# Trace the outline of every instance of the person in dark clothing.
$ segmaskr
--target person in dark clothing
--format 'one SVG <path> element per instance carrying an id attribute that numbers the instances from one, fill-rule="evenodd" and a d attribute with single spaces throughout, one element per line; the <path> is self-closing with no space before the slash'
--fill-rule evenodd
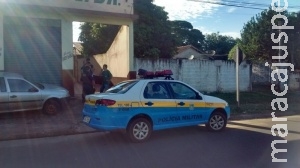
<path id="1" fill-rule="evenodd" d="M 105 63 L 103 66 L 103 70 L 101 74 L 102 80 L 102 85 L 100 89 L 100 91 L 101 93 L 105 91 L 110 87 L 111 83 L 112 74 L 111 73 L 107 68 L 107 66 Z"/>
<path id="2" fill-rule="evenodd" d="M 85 102 L 85 96 L 91 94 L 93 94 L 95 91 L 94 87 L 93 72 L 93 66 L 90 62 L 90 60 L 91 59 L 87 58 L 85 63 L 84 64 L 81 69 L 81 74 L 82 90 L 82 102 Z"/>

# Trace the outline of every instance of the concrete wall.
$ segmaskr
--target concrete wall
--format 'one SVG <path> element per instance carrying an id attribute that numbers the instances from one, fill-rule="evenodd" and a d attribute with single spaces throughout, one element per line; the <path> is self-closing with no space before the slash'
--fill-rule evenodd
<path id="1" fill-rule="evenodd" d="M 271 80 L 270 82 L 271 77 L 270 79 L 271 70 L 269 66 L 265 66 L 264 63 L 255 63 L 253 64 L 252 65 L 252 80 L 253 84 L 270 84 Z"/>
<path id="2" fill-rule="evenodd" d="M 163 60 L 165 59 L 158 60 L 154 60 L 136 59 L 135 67 L 136 71 L 141 68 L 150 71 L 157 71 L 167 69 L 172 69 L 174 76 L 173 74 L 174 79 L 180 80 L 189 84 L 197 89 L 201 91 L 210 92 L 220 91 L 221 92 L 234 92 L 236 89 L 236 72 L 235 63 L 230 61 L 223 61 L 183 60 Z M 250 69 L 250 65 L 243 62 L 240 66 L 239 71 L 240 91 L 250 91 L 251 87 Z"/>
<path id="3" fill-rule="evenodd" d="M 288 87 L 289 85 L 289 90 L 294 91 L 300 91 L 300 72 L 293 72 L 295 73 L 291 73 L 289 74 Z"/>
<path id="4" fill-rule="evenodd" d="M 107 64 L 109 69 L 114 77 L 127 77 L 129 71 L 130 61 L 131 60 L 129 56 L 129 39 L 128 41 L 129 35 L 129 27 L 127 26 L 122 26 L 121 28 L 109 49 L 106 54 L 95 55 L 94 58 L 99 66 L 103 68 L 103 64 Z"/>
<path id="5" fill-rule="evenodd" d="M 264 85 L 270 85 L 272 81 L 271 80 L 271 75 L 272 69 L 269 67 L 264 65 L 264 63 L 262 63 L 260 64 L 256 63 L 252 65 L 252 82 L 253 84 Z M 293 72 L 289 73 L 288 80 L 288 82 L 289 90 L 294 91 L 300 91 L 300 72 L 296 70 Z"/>

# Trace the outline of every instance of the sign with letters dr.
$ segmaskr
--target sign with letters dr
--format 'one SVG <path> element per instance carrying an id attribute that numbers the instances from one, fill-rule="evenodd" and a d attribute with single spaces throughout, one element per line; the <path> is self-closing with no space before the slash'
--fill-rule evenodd
<path id="1" fill-rule="evenodd" d="M 45 6 L 54 7 L 67 8 L 80 9 L 94 11 L 109 12 L 114 13 L 133 14 L 133 0 L 0 0 L 0 3 L 14 3 L 28 5 L 32 5 Z"/>

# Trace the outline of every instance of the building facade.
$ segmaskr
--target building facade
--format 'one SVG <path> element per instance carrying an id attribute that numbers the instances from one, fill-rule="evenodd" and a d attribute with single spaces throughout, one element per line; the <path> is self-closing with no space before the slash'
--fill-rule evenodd
<path id="1" fill-rule="evenodd" d="M 74 94 L 74 81 L 73 72 L 74 68 L 73 55 L 73 43 L 72 21 L 99 23 L 117 25 L 125 25 L 128 27 L 127 36 L 124 46 L 129 46 L 126 55 L 130 61 L 127 62 L 126 65 L 128 72 L 133 70 L 133 21 L 136 17 L 133 12 L 133 0 L 42 0 L 0 0 L 0 71 L 8 71 L 20 73 L 26 78 L 36 82 L 57 84 L 63 86 L 69 90 L 71 94 Z"/>

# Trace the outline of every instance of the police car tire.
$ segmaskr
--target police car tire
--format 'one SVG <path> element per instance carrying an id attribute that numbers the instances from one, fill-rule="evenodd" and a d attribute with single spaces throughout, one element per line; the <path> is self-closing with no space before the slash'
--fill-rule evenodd
<path id="1" fill-rule="evenodd" d="M 130 122 L 128 127 L 127 130 L 128 137 L 129 137 L 131 141 L 136 143 L 139 142 L 143 142 L 149 139 L 151 135 L 152 131 L 152 126 L 148 119 L 142 118 L 137 118 Z"/>
<path id="2" fill-rule="evenodd" d="M 225 115 L 221 112 L 217 111 L 212 114 L 211 115 L 209 119 L 207 125 L 206 123 L 206 127 L 209 131 L 213 131 L 216 132 L 221 131 L 225 129 L 227 123 L 227 119 Z"/>

